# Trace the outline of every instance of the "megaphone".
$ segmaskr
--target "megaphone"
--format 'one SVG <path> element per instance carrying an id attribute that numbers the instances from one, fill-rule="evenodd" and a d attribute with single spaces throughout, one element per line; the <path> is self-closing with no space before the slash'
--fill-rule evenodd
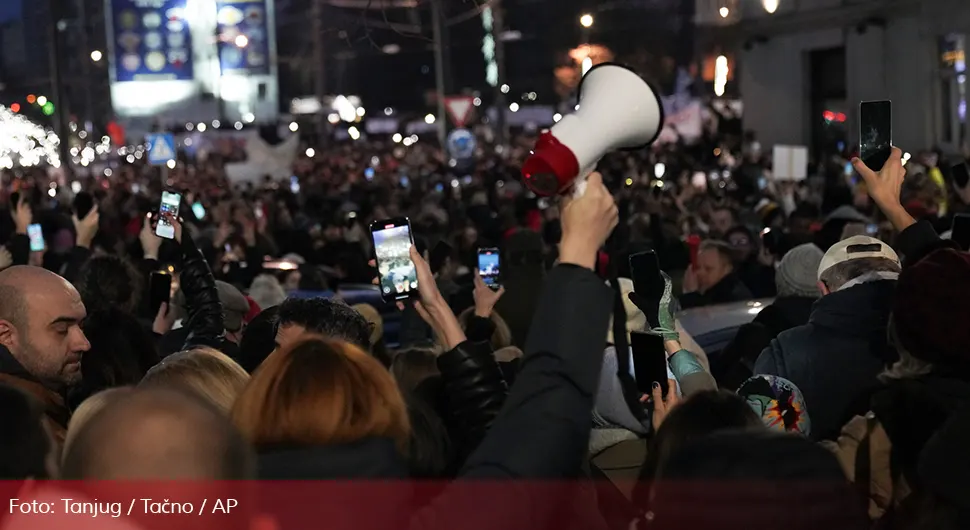
<path id="1" fill-rule="evenodd" d="M 606 153 L 616 150 L 639 150 L 653 143 L 660 134 L 664 122 L 663 107 L 658 93 L 636 73 L 625 67 L 609 62 L 592 67 L 581 80 L 579 88 L 579 104 L 577 112 L 565 116 L 550 129 L 541 134 L 531 155 L 523 164 L 522 173 L 526 186 L 538 196 L 549 196 L 568 191 L 578 179 L 584 179 L 594 170 L 597 163 Z"/>

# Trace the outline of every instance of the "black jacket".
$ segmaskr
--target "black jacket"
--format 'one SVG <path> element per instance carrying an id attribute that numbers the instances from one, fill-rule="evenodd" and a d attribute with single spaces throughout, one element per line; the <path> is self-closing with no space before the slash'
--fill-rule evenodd
<path id="1" fill-rule="evenodd" d="M 409 502 L 400 484 L 388 502 L 382 495 L 377 511 L 372 505 L 359 511 L 381 513 L 372 517 L 401 518 L 402 525 L 415 529 L 444 529 L 545 528 L 560 510 L 570 490 L 562 486 L 562 479 L 578 477 L 586 454 L 591 425 L 590 415 L 601 366 L 602 346 L 612 306 L 612 292 L 592 271 L 569 265 L 559 265 L 548 274 L 532 325 L 524 359 L 516 382 L 494 420 L 489 414 L 472 414 L 493 421 L 486 435 L 463 465 L 457 477 L 431 504 L 414 515 L 397 511 L 401 504 Z M 315 470 L 315 480 L 348 468 L 333 460 L 374 461 L 358 469 L 372 471 L 366 478 L 395 477 L 384 473 L 404 473 L 396 463 L 400 459 L 386 442 L 366 440 L 359 445 L 317 449 L 320 453 L 295 451 L 260 457 L 261 478 L 309 478 L 305 470 Z M 315 519 L 328 521 L 328 527 L 363 528 L 353 506 L 333 506 L 314 499 L 319 506 Z M 306 499 L 282 497 L 273 503 L 272 513 L 298 513 L 306 508 Z M 455 372 L 446 360 L 446 373 L 472 372 L 473 360 L 456 358 Z M 480 487 L 481 480 L 505 480 L 501 486 Z M 537 486 L 536 480 L 559 480 L 550 487 Z M 488 509 L 482 509 L 482 498 L 488 494 Z M 312 459 L 312 464 L 300 465 L 304 457 Z M 494 380 L 494 376 L 479 375 L 484 380 Z"/>
<path id="2" fill-rule="evenodd" d="M 713 374 L 721 386 L 734 391 L 747 379 L 754 375 L 753 368 L 758 357 L 780 333 L 797 326 L 807 324 L 816 298 L 796 297 L 780 297 L 761 311 L 752 322 L 741 326 L 732 340 L 720 355 L 711 360 Z"/>
<path id="3" fill-rule="evenodd" d="M 187 350 L 199 347 L 211 347 L 225 352 L 231 356 L 236 350 L 235 345 L 226 341 L 221 301 L 219 299 L 214 277 L 203 255 L 186 231 L 182 239 L 183 266 L 180 276 L 180 287 L 185 297 L 187 316 L 183 323 L 183 328 L 169 333 L 177 337 L 185 333 L 185 338 L 181 345 L 181 350 Z M 164 339 L 159 342 L 160 353 L 163 357 L 172 353 L 171 342 Z"/>
<path id="4" fill-rule="evenodd" d="M 759 356 L 754 367 L 754 373 L 781 376 L 791 381 L 802 391 L 811 423 L 811 436 L 814 440 L 833 439 L 847 420 L 853 416 L 867 412 L 867 402 L 858 400 L 878 385 L 877 377 L 897 356 L 887 345 L 887 329 L 895 281 L 879 280 L 854 286 L 826 295 L 815 303 L 809 322 L 780 334 Z"/>
<path id="5" fill-rule="evenodd" d="M 698 292 L 683 294 L 680 298 L 681 307 L 685 309 L 748 300 L 752 299 L 753 295 L 741 281 L 736 274 L 731 273 L 716 284 L 703 294 Z"/>

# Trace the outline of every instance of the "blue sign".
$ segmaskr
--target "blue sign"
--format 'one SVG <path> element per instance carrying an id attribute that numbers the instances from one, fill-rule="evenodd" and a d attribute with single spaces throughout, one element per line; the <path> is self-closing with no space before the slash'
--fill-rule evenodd
<path id="1" fill-rule="evenodd" d="M 113 55 L 113 66 L 116 82 L 163 80 L 193 80 L 192 49 L 190 31 L 185 15 L 186 0 L 111 0 L 111 19 Z"/>
<path id="2" fill-rule="evenodd" d="M 217 29 L 219 37 L 219 56 L 222 75 L 269 75 L 270 58 L 269 33 L 266 4 L 265 0 L 218 0 L 217 5 Z"/>
<path id="3" fill-rule="evenodd" d="M 169 133 L 162 133 L 160 134 L 149 134 L 146 138 L 148 146 L 147 151 L 148 162 L 153 165 L 164 165 L 168 162 L 177 158 L 174 135 Z"/>
<path id="4" fill-rule="evenodd" d="M 448 151 L 452 158 L 459 160 L 469 159 L 473 157 L 477 146 L 477 142 L 473 133 L 466 129 L 459 128 L 454 130 L 448 135 L 447 142 Z"/>

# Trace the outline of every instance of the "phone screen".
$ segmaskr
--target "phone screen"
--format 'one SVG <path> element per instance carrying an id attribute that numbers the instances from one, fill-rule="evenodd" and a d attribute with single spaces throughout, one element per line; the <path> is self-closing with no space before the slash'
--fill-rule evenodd
<path id="1" fill-rule="evenodd" d="M 181 194 L 167 191 L 163 191 L 159 209 L 159 216 L 155 233 L 160 237 L 170 239 L 174 239 L 175 235 L 175 227 L 167 221 L 166 216 L 177 217 L 179 213 L 179 209 L 181 198 Z"/>
<path id="2" fill-rule="evenodd" d="M 890 101 L 870 101 L 860 103 L 860 157 L 867 166 L 874 171 L 880 171 L 889 158 L 892 148 L 892 109 Z"/>
<path id="3" fill-rule="evenodd" d="M 192 210 L 195 217 L 200 221 L 205 219 L 206 212 L 203 205 L 199 202 L 195 202 L 192 206 Z"/>
<path id="4" fill-rule="evenodd" d="M 170 301 L 172 277 L 168 274 L 160 272 L 152 272 L 150 279 L 150 295 L 149 299 L 151 314 L 153 315 L 157 314 L 160 306 L 164 302 L 166 303 Z"/>
<path id="5" fill-rule="evenodd" d="M 94 197 L 89 193 L 83 191 L 76 194 L 73 207 L 76 215 L 78 219 L 82 219 L 93 209 L 94 203 Z"/>
<path id="6" fill-rule="evenodd" d="M 650 325 L 657 325 L 659 318 L 659 304 L 665 289 L 665 282 L 662 276 L 657 256 L 653 250 L 630 255 L 629 260 L 631 277 L 636 294 L 648 305 L 645 315 Z"/>
<path id="7" fill-rule="evenodd" d="M 966 188 L 970 180 L 970 168 L 966 162 L 953 166 L 951 169 L 955 185 L 960 188 Z"/>
<path id="8" fill-rule="evenodd" d="M 955 242 L 960 245 L 961 249 L 965 251 L 970 250 L 970 215 L 966 214 L 958 214 L 954 216 L 951 235 L 951 239 Z"/>
<path id="9" fill-rule="evenodd" d="M 45 243 L 41 225 L 36 223 L 28 225 L 28 234 L 30 245 L 30 250 L 33 252 L 45 251 Z"/>
<path id="10" fill-rule="evenodd" d="M 405 218 L 373 222 L 371 229 L 382 297 L 386 301 L 399 300 L 408 298 L 412 291 L 416 291 L 418 286 L 415 267 L 410 258 L 410 248 L 413 243 L 409 221 Z"/>
<path id="11" fill-rule="evenodd" d="M 373 179 L 375 174 L 375 170 L 372 168 L 366 168 L 364 171 L 364 176 L 366 180 L 371 180 Z"/>
<path id="12" fill-rule="evenodd" d="M 662 337 L 638 332 L 631 332 L 631 348 L 633 356 L 633 366 L 638 389 L 643 393 L 648 394 L 652 393 L 652 383 L 656 382 L 660 384 L 665 397 L 669 390 L 666 354 Z"/>
<path id="13" fill-rule="evenodd" d="M 481 248 L 478 252 L 478 269 L 481 277 L 485 284 L 496 290 L 500 285 L 500 254 L 497 248 Z"/>

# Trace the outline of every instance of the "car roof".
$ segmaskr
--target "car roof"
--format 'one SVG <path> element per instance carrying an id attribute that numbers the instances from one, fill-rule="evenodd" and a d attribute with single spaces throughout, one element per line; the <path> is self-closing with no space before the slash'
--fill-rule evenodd
<path id="1" fill-rule="evenodd" d="M 688 309 L 678 313 L 677 318 L 685 330 L 693 336 L 698 336 L 724 329 L 736 328 L 752 321 L 762 309 L 773 302 L 772 298 L 763 299 L 700 307 Z"/>

